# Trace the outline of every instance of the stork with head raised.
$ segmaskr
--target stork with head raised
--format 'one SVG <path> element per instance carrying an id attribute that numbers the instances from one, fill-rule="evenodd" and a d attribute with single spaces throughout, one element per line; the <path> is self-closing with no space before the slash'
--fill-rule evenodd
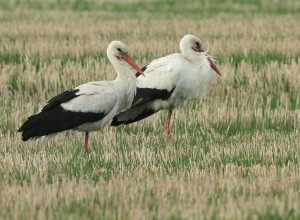
<path id="1" fill-rule="evenodd" d="M 71 129 L 83 132 L 85 132 L 84 151 L 88 154 L 88 146 L 89 132 L 93 131 L 102 130 L 113 118 L 117 114 L 128 109 L 133 101 L 136 91 L 136 77 L 130 67 L 131 66 L 143 76 L 143 72 L 132 59 L 128 54 L 127 48 L 121 41 L 112 41 L 107 48 L 107 56 L 117 73 L 117 78 L 112 81 L 95 81 L 83 84 L 73 89 L 64 92 L 49 100 L 39 113 L 33 115 L 28 118 L 18 131 L 22 133 L 22 137 L 23 141 L 44 136 L 48 136 Z"/>

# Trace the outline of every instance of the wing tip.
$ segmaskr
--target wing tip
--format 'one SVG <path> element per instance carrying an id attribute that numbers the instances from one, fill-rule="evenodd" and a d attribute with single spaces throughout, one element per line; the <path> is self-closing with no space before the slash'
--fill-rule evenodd
<path id="1" fill-rule="evenodd" d="M 110 125 L 113 126 L 118 126 L 122 124 L 123 124 L 125 123 L 121 121 L 117 121 L 119 120 L 115 117 L 114 117 Z"/>

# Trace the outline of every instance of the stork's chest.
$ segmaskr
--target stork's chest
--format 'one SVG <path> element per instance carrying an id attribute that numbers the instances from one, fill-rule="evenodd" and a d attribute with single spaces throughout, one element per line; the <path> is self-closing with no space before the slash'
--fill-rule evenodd
<path id="1" fill-rule="evenodd" d="M 127 110 L 131 105 L 133 101 L 135 93 L 136 93 L 136 88 L 135 77 L 133 83 L 128 83 L 122 82 L 125 84 L 120 84 L 118 88 L 117 88 L 119 91 L 119 108 L 121 112 Z"/>
<path id="2" fill-rule="evenodd" d="M 212 71 L 210 67 L 206 65 L 194 65 L 190 67 L 192 68 L 188 68 L 183 72 L 174 92 L 174 97 L 176 97 L 179 99 L 190 99 L 205 95 L 206 95 L 207 91 L 208 88 L 211 82 L 212 76 Z"/>

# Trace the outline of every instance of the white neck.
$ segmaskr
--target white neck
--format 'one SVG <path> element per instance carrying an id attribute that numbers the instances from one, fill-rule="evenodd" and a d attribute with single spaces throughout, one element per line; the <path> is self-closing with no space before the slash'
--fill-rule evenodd
<path id="1" fill-rule="evenodd" d="M 203 59 L 207 59 L 206 52 L 207 51 L 203 52 L 195 52 L 193 49 L 189 48 L 188 48 L 184 47 L 186 48 L 181 48 L 182 53 L 184 57 L 186 57 L 189 61 L 193 63 L 197 63 L 201 60 Z"/>
<path id="2" fill-rule="evenodd" d="M 114 56 L 108 56 L 109 59 L 117 73 L 117 78 L 113 81 L 117 83 L 118 89 L 120 92 L 120 110 L 123 111 L 127 110 L 131 105 L 134 98 L 134 96 L 136 92 L 136 78 L 134 73 L 131 69 L 131 68 L 123 59 L 119 59 Z"/>

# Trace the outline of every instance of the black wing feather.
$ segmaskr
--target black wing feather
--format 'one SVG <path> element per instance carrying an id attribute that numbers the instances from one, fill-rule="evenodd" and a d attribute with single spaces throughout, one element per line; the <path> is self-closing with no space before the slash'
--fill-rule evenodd
<path id="1" fill-rule="evenodd" d="M 147 103 L 157 100 L 166 100 L 170 98 L 170 97 L 173 93 L 176 87 L 176 85 L 170 92 L 166 89 L 141 88 L 138 87 L 131 108 L 124 112 L 122 112 L 113 118 L 112 123 L 111 121 L 111 126 L 117 126 L 123 124 L 129 124 L 146 118 L 157 112 L 149 106 L 147 106 Z M 134 111 L 136 107 L 137 108 L 142 108 L 143 104 L 145 106 L 143 110 L 138 113 L 140 114 L 134 115 L 130 115 L 131 111 L 133 112 L 137 112 L 138 111 Z M 128 113 L 130 118 L 129 118 L 125 120 L 119 121 L 118 117 L 122 115 L 123 116 L 127 114 Z M 147 70 L 147 65 L 140 69 L 143 71 Z M 138 72 L 135 74 L 137 78 L 141 76 L 142 75 Z"/>
<path id="2" fill-rule="evenodd" d="M 144 88 L 137 88 L 137 92 L 135 97 L 133 103 L 132 107 L 128 110 L 119 114 L 113 118 L 112 123 L 111 121 L 111 126 L 117 126 L 123 124 L 129 124 L 146 118 L 155 113 L 159 111 L 159 110 L 156 111 L 146 104 L 150 102 L 161 99 L 162 100 L 166 100 L 171 96 L 174 91 L 176 87 L 175 87 L 170 91 L 169 91 L 165 89 L 159 90 L 160 89 Z M 135 115 L 131 115 L 130 113 L 135 112 L 139 112 L 134 110 L 136 109 L 134 108 L 143 108 L 142 105 L 144 105 L 144 109 L 139 114 Z M 117 118 L 122 115 L 122 116 L 127 115 L 125 114 L 129 114 L 129 118 L 121 121 Z"/>
<path id="3" fill-rule="evenodd" d="M 67 111 L 60 105 L 78 96 L 76 93 L 80 90 L 71 90 L 62 93 L 55 97 L 50 100 L 40 113 L 30 116 L 24 124 L 20 127 L 18 131 L 22 132 L 22 140 L 26 141 L 31 138 L 39 137 L 71 129 L 88 122 L 94 122 L 102 119 L 107 114 L 103 113 L 79 112 Z"/>
<path id="4" fill-rule="evenodd" d="M 145 110 L 132 119 L 131 118 L 126 120 L 127 121 L 119 121 L 118 119 L 118 115 L 114 117 L 111 123 L 111 126 L 118 126 L 122 124 L 130 124 L 138 121 L 150 116 L 155 113 L 157 112 L 152 109 L 143 109 Z"/>
<path id="5" fill-rule="evenodd" d="M 137 91 L 132 104 L 133 107 L 140 106 L 148 102 L 156 100 L 167 100 L 172 94 L 176 87 L 176 86 L 170 91 L 169 91 L 166 89 L 162 89 L 144 88 L 137 88 Z"/>
<path id="6" fill-rule="evenodd" d="M 46 106 L 43 107 L 42 112 L 49 110 L 54 107 L 59 106 L 61 104 L 71 100 L 72 99 L 78 96 L 78 95 L 75 94 L 80 90 L 78 89 L 74 89 L 76 90 L 69 90 L 62 93 L 54 97 L 48 101 Z"/>

